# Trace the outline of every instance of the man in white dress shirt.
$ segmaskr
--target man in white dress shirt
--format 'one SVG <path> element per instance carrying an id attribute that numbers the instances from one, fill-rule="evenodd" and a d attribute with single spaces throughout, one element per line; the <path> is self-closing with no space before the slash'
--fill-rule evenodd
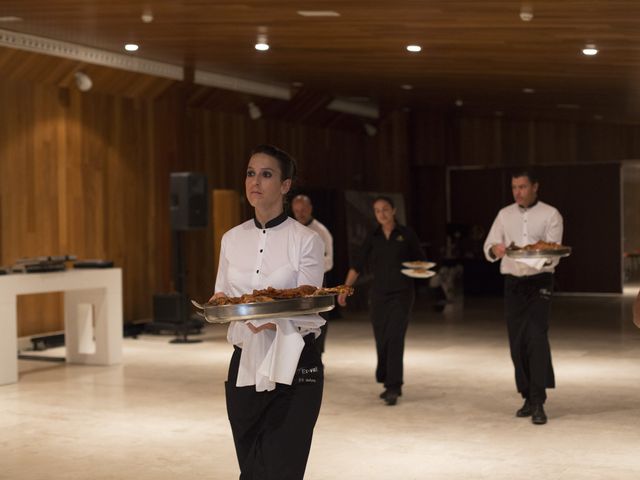
<path id="1" fill-rule="evenodd" d="M 313 210 L 313 206 L 309 197 L 301 194 L 296 196 L 292 201 L 291 205 L 293 213 L 297 221 L 318 233 L 324 244 L 324 265 L 325 279 L 327 274 L 333 267 L 333 239 L 331 234 L 327 228 L 320 222 L 312 216 Z M 328 322 L 321 327 L 321 335 L 316 340 L 315 344 L 321 354 L 324 352 L 324 348 Z M 321 313 L 322 318 L 328 319 L 328 315 Z"/>
<path id="2" fill-rule="evenodd" d="M 508 330 L 511 356 L 514 364 L 517 389 L 526 402 L 515 414 L 519 417 L 531 417 L 533 424 L 546 424 L 547 418 L 543 406 L 546 399 L 546 388 L 555 388 L 555 382 L 548 337 L 548 329 L 551 295 L 553 287 L 553 272 L 559 260 L 543 259 L 514 259 L 506 256 L 506 248 L 513 243 L 521 247 L 541 241 L 561 244 L 563 231 L 563 219 L 557 209 L 538 200 L 538 180 L 528 170 L 513 173 L 511 183 L 514 203 L 500 210 L 491 228 L 484 245 L 485 256 L 490 262 L 501 261 L 500 270 L 505 277 L 505 314 Z"/>

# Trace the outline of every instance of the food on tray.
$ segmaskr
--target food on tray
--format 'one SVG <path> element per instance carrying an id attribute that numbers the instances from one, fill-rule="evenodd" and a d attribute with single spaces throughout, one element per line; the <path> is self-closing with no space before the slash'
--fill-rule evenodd
<path id="1" fill-rule="evenodd" d="M 417 268 L 415 269 L 422 268 L 429 268 L 428 265 L 434 265 L 433 262 L 419 261 L 412 261 L 408 262 L 404 262 L 403 265 L 408 268 Z"/>
<path id="2" fill-rule="evenodd" d="M 239 297 L 233 297 L 221 296 L 213 299 L 210 304 L 219 306 L 224 305 L 231 305 L 251 303 L 268 302 L 279 300 L 326 295 L 338 295 L 342 294 L 353 295 L 353 287 L 342 285 L 331 288 L 320 288 L 308 285 L 303 285 L 298 287 L 289 289 L 277 289 L 270 287 L 260 290 L 255 290 L 250 294 L 245 294 Z"/>
<path id="3" fill-rule="evenodd" d="M 563 245 L 557 243 L 541 241 L 535 242 L 537 243 L 527 245 L 523 247 L 518 247 L 513 243 L 507 248 L 510 250 L 538 251 L 539 250 L 557 250 L 566 249 L 567 247 Z"/>
<path id="4" fill-rule="evenodd" d="M 413 271 L 413 273 L 419 274 L 423 274 L 432 273 L 431 271 L 425 268 L 414 268 Z"/>

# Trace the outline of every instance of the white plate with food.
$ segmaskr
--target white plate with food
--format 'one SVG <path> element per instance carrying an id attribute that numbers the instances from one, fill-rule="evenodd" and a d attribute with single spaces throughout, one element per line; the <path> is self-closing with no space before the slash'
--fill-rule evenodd
<path id="1" fill-rule="evenodd" d="M 408 269 L 430 269 L 436 266 L 436 263 L 432 262 L 424 261 L 408 261 L 402 263 L 402 266 Z"/>
<path id="2" fill-rule="evenodd" d="M 413 278 L 424 279 L 432 277 L 436 275 L 435 271 L 423 268 L 410 268 L 406 269 L 401 269 L 401 273 L 409 277 Z"/>

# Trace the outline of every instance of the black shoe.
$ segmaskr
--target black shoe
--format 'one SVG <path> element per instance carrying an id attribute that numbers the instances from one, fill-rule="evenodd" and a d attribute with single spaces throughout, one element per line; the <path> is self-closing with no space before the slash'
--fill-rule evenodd
<path id="1" fill-rule="evenodd" d="M 390 391 L 389 389 L 385 389 L 384 391 L 380 393 L 379 398 L 384 399 L 382 400 L 386 399 L 387 396 Z M 400 390 L 396 391 L 397 396 L 402 396 L 402 392 L 403 391 Z"/>
<path id="2" fill-rule="evenodd" d="M 543 408 L 543 404 L 537 404 L 532 407 L 531 419 L 533 424 L 542 425 L 547 423 L 547 417 Z"/>
<path id="3" fill-rule="evenodd" d="M 516 412 L 516 417 L 525 418 L 523 417 L 528 417 L 532 415 L 532 406 L 527 398 L 524 403 L 522 407 Z"/>
<path id="4" fill-rule="evenodd" d="M 394 391 L 388 391 L 386 397 L 384 398 L 385 402 L 388 406 L 392 406 L 397 404 L 398 396 L 399 398 L 399 393 Z"/>

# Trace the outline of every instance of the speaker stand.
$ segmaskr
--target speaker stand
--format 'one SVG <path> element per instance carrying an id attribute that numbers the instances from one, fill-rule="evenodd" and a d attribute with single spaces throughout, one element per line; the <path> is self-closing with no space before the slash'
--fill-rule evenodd
<path id="1" fill-rule="evenodd" d="M 182 247 L 182 232 L 176 229 L 172 229 L 174 256 L 173 268 L 174 278 L 174 285 L 176 292 L 184 295 L 187 274 L 186 273 L 183 248 Z M 182 314 L 182 322 L 180 328 L 176 328 L 176 337 L 168 342 L 172 344 L 189 344 L 202 342 L 202 339 L 191 339 L 187 338 L 190 327 L 190 316 L 186 310 Z M 181 329 L 181 337 L 179 335 Z"/>

